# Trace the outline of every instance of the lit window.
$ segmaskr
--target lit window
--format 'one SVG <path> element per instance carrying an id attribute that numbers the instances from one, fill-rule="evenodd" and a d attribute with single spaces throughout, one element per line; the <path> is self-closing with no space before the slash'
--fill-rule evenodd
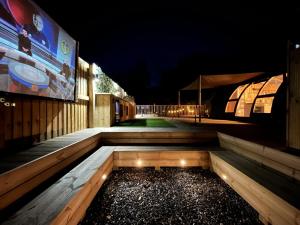
<path id="1" fill-rule="evenodd" d="M 259 93 L 259 96 L 272 94 L 276 94 L 276 93 L 283 81 L 283 75 L 277 75 L 279 76 L 275 76 L 271 78 L 270 78 L 264 86 Z"/>
<path id="2" fill-rule="evenodd" d="M 232 94 L 229 99 L 230 100 L 234 99 L 238 99 L 244 90 L 248 85 L 249 84 L 244 84 L 246 85 L 241 85 L 238 87 L 236 89 Z"/>
<path id="3" fill-rule="evenodd" d="M 252 84 L 246 88 L 239 100 L 236 111 L 235 116 L 242 117 L 250 117 L 251 109 L 255 100 L 256 97 L 261 88 L 264 84 L 266 82 L 262 82 L 258 83 Z"/>
<path id="4" fill-rule="evenodd" d="M 274 96 L 272 97 L 261 97 L 256 99 L 253 111 L 255 113 L 271 113 L 272 106 L 274 98 Z"/>
<path id="5" fill-rule="evenodd" d="M 226 107 L 225 112 L 229 113 L 233 113 L 234 112 L 237 101 L 235 100 L 233 101 L 228 101 Z"/>

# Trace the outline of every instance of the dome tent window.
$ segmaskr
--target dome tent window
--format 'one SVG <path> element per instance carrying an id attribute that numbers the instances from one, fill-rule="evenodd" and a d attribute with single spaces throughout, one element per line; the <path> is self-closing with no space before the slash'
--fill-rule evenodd
<path id="1" fill-rule="evenodd" d="M 228 113 L 234 113 L 237 101 L 235 100 L 233 101 L 228 101 L 226 107 L 225 112 Z"/>
<path id="2" fill-rule="evenodd" d="M 272 76 L 272 77 L 266 80 L 261 82 L 242 85 L 238 86 L 235 90 L 231 95 L 226 105 L 225 112 L 228 113 L 235 113 L 235 117 L 250 117 L 251 113 L 272 113 L 272 107 L 275 96 L 283 82 L 284 78 L 283 74 Z"/>
<path id="3" fill-rule="evenodd" d="M 267 82 L 263 87 L 259 93 L 259 96 L 265 95 L 276 94 L 276 93 L 283 82 L 283 74 L 276 76 L 270 78 Z"/>
<path id="4" fill-rule="evenodd" d="M 234 113 L 235 111 L 236 106 L 237 102 L 243 92 L 244 92 L 245 88 L 249 85 L 247 84 L 243 85 L 241 85 L 237 87 L 233 93 L 231 95 L 227 103 L 225 110 L 226 113 Z"/>
<path id="5" fill-rule="evenodd" d="M 240 117 L 250 117 L 251 110 L 256 97 L 258 94 L 260 90 L 265 83 L 265 80 L 264 82 L 254 83 L 247 87 L 247 88 L 243 93 L 239 100 L 236 111 L 235 116 Z"/>
<path id="6" fill-rule="evenodd" d="M 253 110 L 254 113 L 271 113 L 273 101 L 274 99 L 274 95 L 273 97 L 269 97 L 259 98 L 256 99 L 255 104 Z"/>

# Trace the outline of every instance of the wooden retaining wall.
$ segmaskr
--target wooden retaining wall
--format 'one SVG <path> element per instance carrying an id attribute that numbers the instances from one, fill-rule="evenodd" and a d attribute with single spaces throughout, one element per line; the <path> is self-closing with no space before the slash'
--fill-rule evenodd
<path id="1" fill-rule="evenodd" d="M 206 169 L 210 167 L 209 159 L 209 155 L 207 151 L 203 150 L 199 150 L 199 148 L 179 147 L 170 147 L 172 146 L 167 147 L 161 146 L 163 147 L 127 146 L 119 146 L 115 148 L 113 155 L 114 161 L 114 168 L 123 167 L 155 167 L 156 169 L 160 169 L 160 167 L 201 167 Z"/>
<path id="2" fill-rule="evenodd" d="M 239 154 L 256 161 L 266 166 L 270 167 L 295 179 L 300 180 L 300 157 L 294 156 L 276 149 L 275 149 L 248 141 L 235 137 L 225 134 L 218 132 L 218 136 L 221 147 L 225 149 L 233 151 Z"/>
<path id="3" fill-rule="evenodd" d="M 270 224 L 275 225 L 300 225 L 300 214 L 299 209 L 297 209 L 281 198 L 243 173 L 238 169 L 234 167 L 218 156 L 212 152 L 210 152 L 211 164 L 213 171 L 216 173 L 254 208 L 258 212 L 260 216 L 261 221 L 266 225 Z"/>

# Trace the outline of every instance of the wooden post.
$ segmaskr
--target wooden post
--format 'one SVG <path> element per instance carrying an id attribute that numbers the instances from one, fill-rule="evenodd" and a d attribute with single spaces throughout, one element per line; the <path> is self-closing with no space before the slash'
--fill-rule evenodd
<path id="1" fill-rule="evenodd" d="M 89 73 L 88 86 L 89 104 L 89 128 L 93 128 L 94 127 L 94 123 L 95 105 L 95 100 L 94 83 L 94 76 L 93 71 L 95 66 L 96 66 L 95 64 L 91 64 L 89 67 Z"/>
<path id="2" fill-rule="evenodd" d="M 201 105 L 202 103 L 201 98 L 202 86 L 201 75 L 199 75 L 199 85 L 198 90 L 199 88 L 198 97 L 199 111 L 199 123 L 201 123 Z"/>
<path id="3" fill-rule="evenodd" d="M 177 111 L 178 109 L 177 117 L 179 117 L 180 113 L 180 108 L 181 104 L 180 99 L 180 89 L 178 92 L 178 104 Z"/>
<path id="4" fill-rule="evenodd" d="M 300 110 L 300 77 L 299 79 L 300 64 L 298 63 L 300 58 L 300 48 L 294 43 L 289 43 L 288 72 L 288 83 L 287 88 L 288 92 L 287 99 L 288 108 L 287 113 L 287 121 L 286 125 L 287 129 L 287 147 L 295 149 L 300 150 L 300 120 L 299 116 Z"/>

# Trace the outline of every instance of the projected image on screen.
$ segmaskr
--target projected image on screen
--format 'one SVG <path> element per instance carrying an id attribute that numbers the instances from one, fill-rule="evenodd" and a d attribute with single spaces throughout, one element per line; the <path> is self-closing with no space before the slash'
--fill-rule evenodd
<path id="1" fill-rule="evenodd" d="M 59 99 L 74 100 L 75 80 L 75 75 L 76 41 L 73 39 L 44 12 L 33 2 L 29 0 L 0 0 L 0 91 L 26 94 L 50 97 Z"/>

